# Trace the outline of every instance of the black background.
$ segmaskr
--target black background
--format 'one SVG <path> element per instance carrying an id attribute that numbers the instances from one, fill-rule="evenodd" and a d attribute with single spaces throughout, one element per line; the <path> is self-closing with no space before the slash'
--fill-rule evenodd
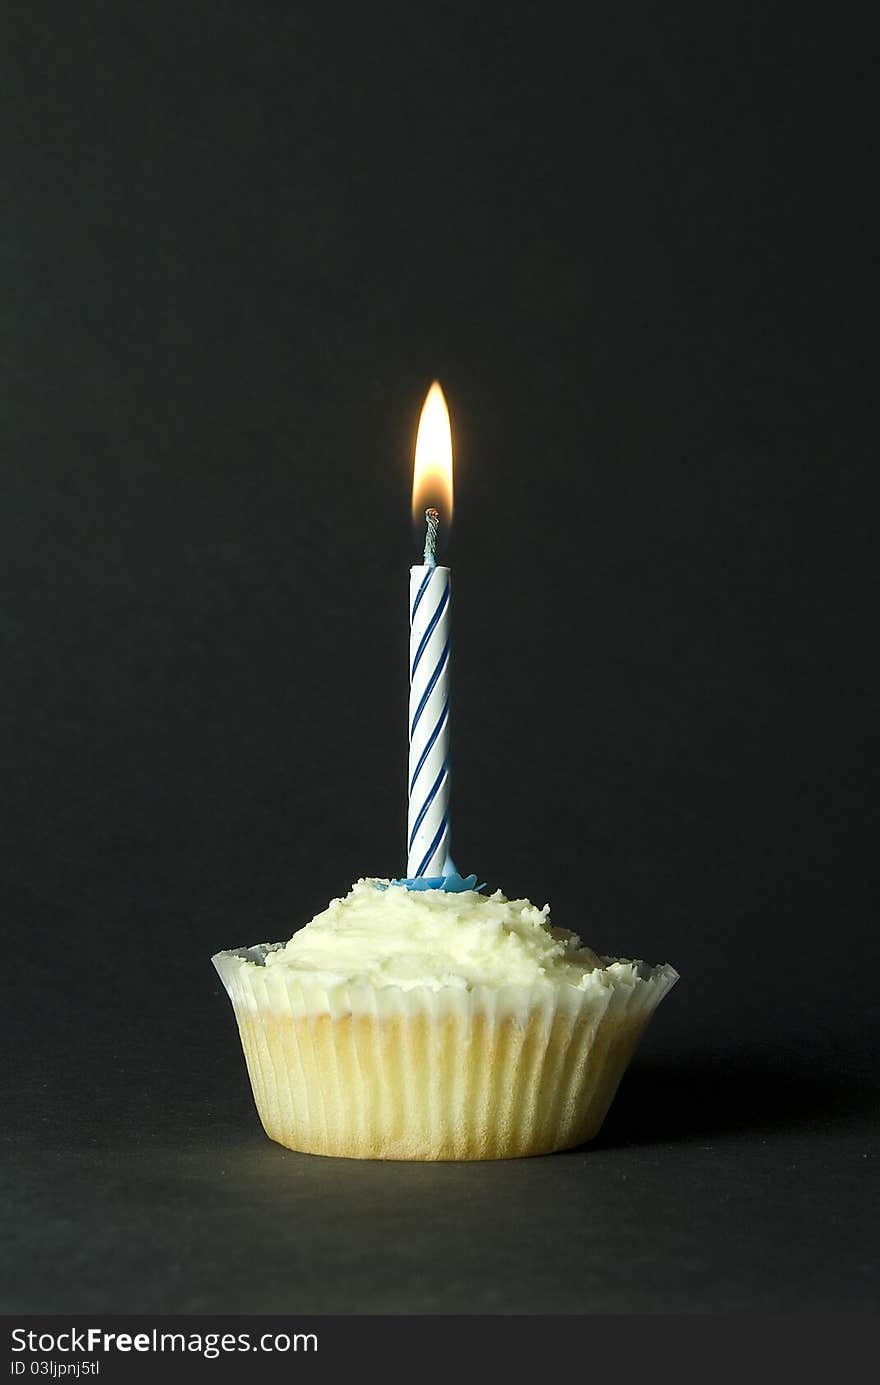
<path id="1" fill-rule="evenodd" d="M 865 1306 L 870 1292 L 868 1184 L 875 979 L 876 461 L 869 424 L 871 185 L 866 129 L 870 58 L 858 8 L 818 23 L 801 7 L 616 4 L 473 6 L 197 3 L 168 7 L 4 5 L 5 119 L 2 570 L 5 1019 L 12 1018 L 5 1103 L 12 1159 L 7 1307 L 33 1311 L 571 1312 Z M 383 1165 L 308 1158 L 268 1144 L 254 1116 L 232 1016 L 207 959 L 219 948 L 286 936 L 359 876 L 404 868 L 407 568 L 419 556 L 408 518 L 412 447 L 421 398 L 435 376 L 448 393 L 456 446 L 457 515 L 447 557 L 454 570 L 454 852 L 460 868 L 543 904 L 600 950 L 675 962 L 681 973 L 594 1148 L 505 1165 Z"/>

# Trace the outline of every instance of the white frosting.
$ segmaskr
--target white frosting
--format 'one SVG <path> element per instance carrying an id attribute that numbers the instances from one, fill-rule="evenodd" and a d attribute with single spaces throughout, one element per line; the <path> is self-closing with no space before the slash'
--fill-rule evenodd
<path id="1" fill-rule="evenodd" d="M 342 984 L 355 986 L 442 989 L 566 983 L 583 990 L 589 983 L 590 975 L 604 964 L 575 934 L 549 925 L 549 906 L 540 909 L 527 900 L 508 900 L 499 890 L 487 897 L 475 891 L 448 893 L 441 890 L 413 891 L 378 880 L 362 878 L 345 898 L 334 900 L 285 945 L 266 954 L 265 966 L 274 971 L 280 968 L 326 988 Z"/>

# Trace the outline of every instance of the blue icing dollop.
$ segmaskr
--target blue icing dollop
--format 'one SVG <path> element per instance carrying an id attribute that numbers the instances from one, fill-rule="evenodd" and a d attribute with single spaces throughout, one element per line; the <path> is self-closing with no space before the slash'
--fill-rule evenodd
<path id="1" fill-rule="evenodd" d="M 485 888 L 485 883 L 477 884 L 478 875 L 474 874 L 462 878 L 457 872 L 435 877 L 418 877 L 391 881 L 392 886 L 404 887 L 412 891 L 423 891 L 438 889 L 450 893 L 456 893 L 474 890 L 478 891 Z M 377 888 L 384 890 L 387 886 L 379 884 Z"/>

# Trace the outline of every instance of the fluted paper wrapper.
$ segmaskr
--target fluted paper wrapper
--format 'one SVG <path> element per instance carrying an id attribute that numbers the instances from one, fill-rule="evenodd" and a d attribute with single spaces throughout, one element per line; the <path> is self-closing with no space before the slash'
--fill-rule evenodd
<path id="1" fill-rule="evenodd" d="M 344 1157 L 409 1160 L 493 1159 L 548 1153 L 593 1139 L 599 1129 L 648 1019 L 678 977 L 671 967 L 650 968 L 641 963 L 611 962 L 588 977 L 585 989 L 543 982 L 534 986 L 413 988 L 336 985 L 326 988 L 285 966 L 265 966 L 265 955 L 279 944 L 221 953 L 212 958 L 234 1008 L 258 1112 L 268 1137 L 296 1151 Z"/>

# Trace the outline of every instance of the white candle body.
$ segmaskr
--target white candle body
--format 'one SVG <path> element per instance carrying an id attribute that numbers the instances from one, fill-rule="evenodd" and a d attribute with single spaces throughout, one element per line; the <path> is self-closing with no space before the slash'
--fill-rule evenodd
<path id="1" fill-rule="evenodd" d="M 445 874 L 449 851 L 449 754 L 450 569 L 446 567 L 414 566 L 410 575 L 410 645 L 408 862 L 407 877 L 436 876 Z"/>

